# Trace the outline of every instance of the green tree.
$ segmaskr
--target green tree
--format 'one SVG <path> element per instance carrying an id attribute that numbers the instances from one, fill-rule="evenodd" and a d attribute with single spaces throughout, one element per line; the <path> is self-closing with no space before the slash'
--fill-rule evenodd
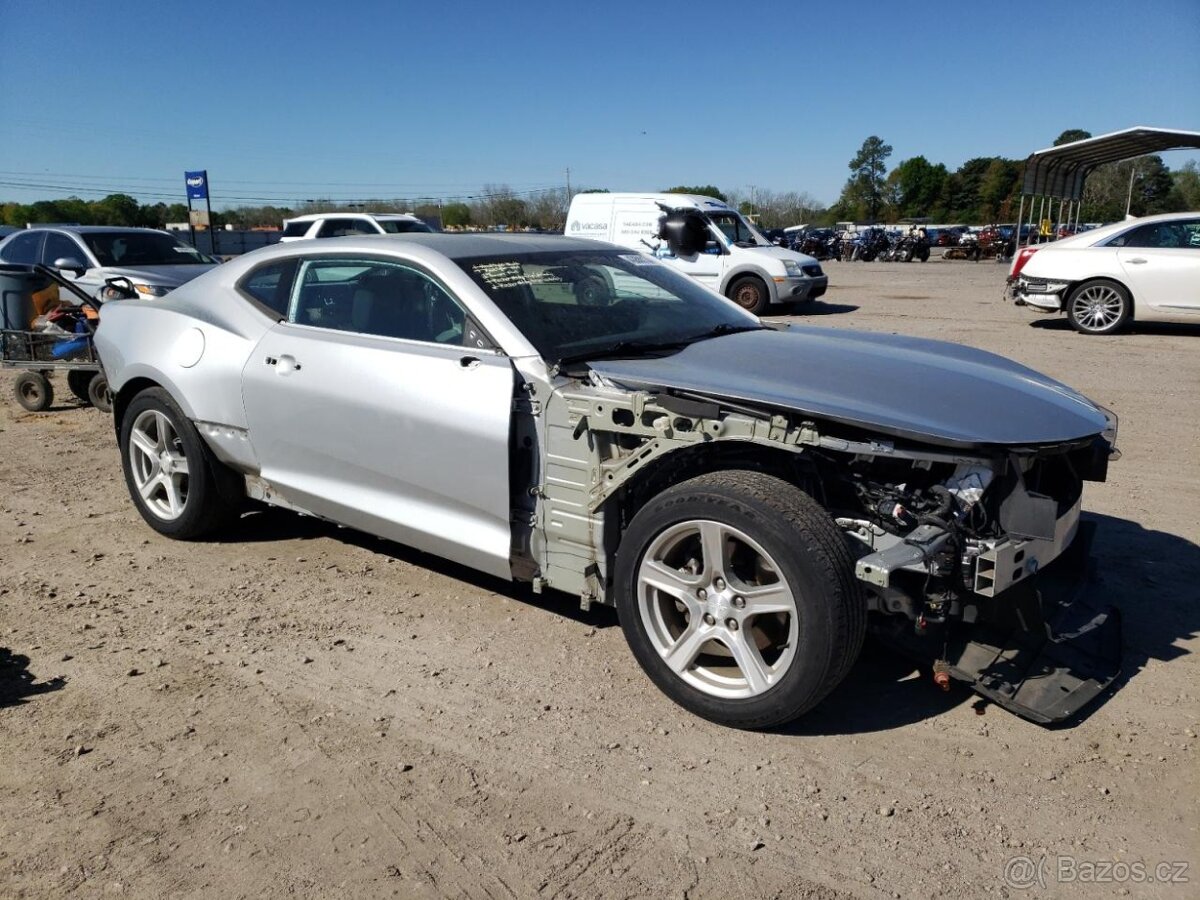
<path id="1" fill-rule="evenodd" d="M 1181 169 L 1173 173 L 1174 184 L 1182 202 L 1183 209 L 1190 211 L 1200 210 L 1200 172 L 1195 161 L 1188 160 Z"/>
<path id="2" fill-rule="evenodd" d="M 1078 129 L 1067 129 L 1060 134 L 1058 138 L 1054 141 L 1053 146 L 1058 146 L 1090 138 L 1093 136 L 1089 131 Z"/>
<path id="3" fill-rule="evenodd" d="M 889 182 L 893 183 L 897 193 L 895 204 L 900 217 L 929 216 L 940 219 L 943 211 L 939 208 L 949 173 L 944 165 L 940 163 L 933 165 L 922 155 L 901 162 L 889 176 Z"/>
<path id="4" fill-rule="evenodd" d="M 140 206 L 134 198 L 126 194 L 110 194 L 95 204 L 95 224 L 123 226 L 137 226 Z"/>
<path id="5" fill-rule="evenodd" d="M 1008 218 L 1012 198 L 1020 192 L 1022 167 L 1017 161 L 996 158 L 991 161 L 980 180 L 979 189 L 979 205 L 978 212 L 980 220 L 989 220 L 996 221 Z"/>
<path id="6" fill-rule="evenodd" d="M 690 186 L 677 186 L 663 189 L 662 193 L 674 193 L 698 195 L 712 197 L 727 203 L 729 198 L 719 189 L 715 185 Z"/>
<path id="7" fill-rule="evenodd" d="M 848 165 L 853 174 L 847 186 L 859 206 L 864 206 L 870 219 L 875 220 L 883 203 L 883 198 L 887 168 L 887 160 L 894 149 L 877 136 L 872 135 L 864 141 L 858 152 Z"/>
<path id="8" fill-rule="evenodd" d="M 460 228 L 472 224 L 471 209 L 467 204 L 460 202 L 448 204 L 442 207 L 442 221 L 444 227 Z"/>

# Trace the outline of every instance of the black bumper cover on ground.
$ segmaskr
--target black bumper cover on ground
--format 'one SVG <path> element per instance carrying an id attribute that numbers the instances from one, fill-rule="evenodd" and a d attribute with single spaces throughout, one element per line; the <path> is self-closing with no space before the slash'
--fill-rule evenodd
<path id="1" fill-rule="evenodd" d="M 1009 627 L 978 623 L 958 638 L 951 639 L 946 654 L 952 677 L 970 684 L 975 691 L 1000 706 L 1036 723 L 1049 724 L 1065 721 L 1104 691 L 1119 674 L 1121 663 L 1121 631 L 1119 611 L 1111 606 L 1097 604 L 1091 596 L 1093 584 L 1090 550 L 1095 523 L 1083 522 L 1073 543 L 1060 557 L 1039 573 L 1033 604 L 1014 605 L 1014 620 Z"/>

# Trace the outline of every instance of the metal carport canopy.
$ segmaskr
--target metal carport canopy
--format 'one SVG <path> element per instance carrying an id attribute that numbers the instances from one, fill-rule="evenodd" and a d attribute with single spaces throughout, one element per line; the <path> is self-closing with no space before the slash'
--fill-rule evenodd
<path id="1" fill-rule="evenodd" d="M 1174 149 L 1200 148 L 1200 132 L 1173 130 L 1136 126 L 1127 129 L 1033 152 L 1027 159 L 1024 178 L 1023 195 L 1042 196 L 1074 201 L 1081 201 L 1084 182 L 1090 173 L 1101 165 Z"/>

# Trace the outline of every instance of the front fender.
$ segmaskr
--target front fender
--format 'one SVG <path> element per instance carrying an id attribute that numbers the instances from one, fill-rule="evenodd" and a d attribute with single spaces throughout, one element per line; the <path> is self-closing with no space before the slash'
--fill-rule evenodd
<path id="1" fill-rule="evenodd" d="M 777 303 L 779 299 L 777 286 L 772 277 L 760 266 L 750 262 L 744 262 L 736 265 L 727 270 L 723 275 L 720 287 L 720 293 L 727 295 L 728 286 L 737 278 L 746 275 L 753 275 L 763 282 L 766 286 L 770 303 Z"/>

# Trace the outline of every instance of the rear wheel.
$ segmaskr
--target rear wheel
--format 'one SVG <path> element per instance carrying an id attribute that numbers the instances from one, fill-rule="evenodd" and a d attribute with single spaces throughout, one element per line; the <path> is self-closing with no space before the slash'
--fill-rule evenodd
<path id="1" fill-rule="evenodd" d="M 765 285 L 759 278 L 752 276 L 745 276 L 735 280 L 730 286 L 728 293 L 729 298 L 748 311 L 756 315 L 760 315 L 766 310 L 769 300 L 769 296 Z"/>
<path id="2" fill-rule="evenodd" d="M 99 411 L 107 414 L 112 412 L 112 400 L 106 376 L 101 372 L 93 373 L 89 380 L 87 388 L 87 400 Z"/>
<path id="3" fill-rule="evenodd" d="M 1117 282 L 1106 280 L 1096 280 L 1083 283 L 1075 288 L 1068 297 L 1066 307 L 1068 321 L 1075 330 L 1084 334 L 1097 335 L 1112 334 L 1124 329 L 1132 316 L 1132 299 L 1127 289 Z"/>
<path id="4" fill-rule="evenodd" d="M 14 385 L 14 396 L 19 405 L 28 411 L 37 412 L 46 410 L 53 402 L 53 386 L 46 376 L 38 372 L 22 372 L 16 379 Z"/>
<path id="5" fill-rule="evenodd" d="M 86 403 L 90 403 L 89 392 L 89 386 L 94 373 L 90 371 L 73 369 L 67 371 L 66 378 L 68 386 L 72 394 L 80 400 Z"/>
<path id="6" fill-rule="evenodd" d="M 640 509 L 622 540 L 616 563 L 617 606 L 622 627 L 633 654 L 651 679 L 672 699 L 690 711 L 718 723 L 741 728 L 769 728 L 791 720 L 814 707 L 843 678 L 857 657 L 865 630 L 866 606 L 843 535 L 817 502 L 790 483 L 758 472 L 728 471 L 702 476 L 672 487 Z"/>
<path id="7" fill-rule="evenodd" d="M 145 521 L 160 534 L 184 540 L 202 537 L 232 518 L 238 509 L 236 476 L 213 457 L 194 427 L 167 392 L 160 388 L 151 388 L 137 395 L 126 409 L 120 431 L 119 441 L 125 478 L 131 497 Z"/>

